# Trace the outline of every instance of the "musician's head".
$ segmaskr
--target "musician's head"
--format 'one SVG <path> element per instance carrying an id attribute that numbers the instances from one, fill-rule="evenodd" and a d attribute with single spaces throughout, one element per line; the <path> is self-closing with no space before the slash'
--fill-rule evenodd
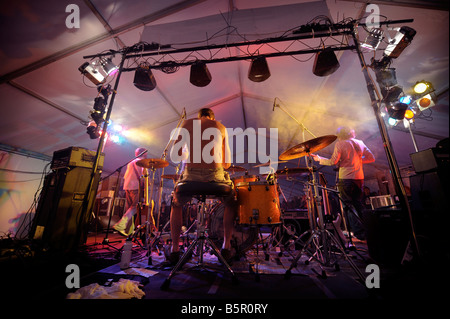
<path id="1" fill-rule="evenodd" d="M 353 138 L 355 138 L 356 135 L 354 130 L 351 128 L 346 126 L 342 126 L 338 128 L 336 132 L 337 137 L 342 140 L 347 140 Z"/>
<path id="2" fill-rule="evenodd" d="M 137 148 L 136 147 L 135 154 L 136 157 L 143 152 L 147 150 L 146 149 L 141 147 Z M 140 156 L 142 157 L 146 157 L 146 154 L 142 155 L 144 156 Z"/>
<path id="3" fill-rule="evenodd" d="M 215 116 L 213 110 L 209 108 L 201 108 L 198 113 L 198 117 L 199 119 L 203 117 L 205 117 L 211 119 L 211 120 L 215 120 Z"/>

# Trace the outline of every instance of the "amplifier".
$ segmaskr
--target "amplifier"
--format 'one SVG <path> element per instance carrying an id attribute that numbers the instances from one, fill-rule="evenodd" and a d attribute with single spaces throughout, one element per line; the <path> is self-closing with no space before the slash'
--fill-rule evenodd
<path id="1" fill-rule="evenodd" d="M 65 149 L 59 150 L 54 152 L 51 167 L 52 170 L 57 169 L 71 167 L 81 167 L 92 168 L 95 159 L 96 151 L 87 150 L 87 149 L 79 147 L 70 147 Z M 98 169 L 102 169 L 104 161 L 104 153 L 101 152 L 99 162 Z"/>

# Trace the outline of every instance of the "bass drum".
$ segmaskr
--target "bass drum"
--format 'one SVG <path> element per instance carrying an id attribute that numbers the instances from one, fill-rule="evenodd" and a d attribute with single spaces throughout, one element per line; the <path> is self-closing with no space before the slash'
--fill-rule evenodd
<path id="1" fill-rule="evenodd" d="M 258 237 L 258 231 L 256 227 L 243 227 L 235 224 L 231 241 L 232 251 L 231 250 L 232 256 L 236 256 L 239 258 L 244 256 L 246 251 L 252 248 L 256 242 Z M 209 237 L 219 249 L 221 249 L 223 242 L 224 231 L 223 226 L 223 217 L 225 206 L 223 203 L 219 203 L 214 207 L 212 208 L 209 223 L 209 228 L 208 233 Z"/>

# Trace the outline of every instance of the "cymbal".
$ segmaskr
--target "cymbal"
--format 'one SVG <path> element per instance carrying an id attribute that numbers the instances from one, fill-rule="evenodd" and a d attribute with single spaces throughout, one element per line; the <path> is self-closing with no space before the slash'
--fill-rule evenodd
<path id="1" fill-rule="evenodd" d="M 230 171 L 234 173 L 235 172 L 243 171 L 247 171 L 248 170 L 243 167 L 239 166 L 231 165 L 230 167 L 226 169 L 226 171 Z"/>
<path id="2" fill-rule="evenodd" d="M 156 168 L 163 168 L 169 165 L 170 164 L 166 161 L 161 159 L 155 159 L 149 158 L 151 159 L 142 159 L 137 161 L 136 164 L 136 165 L 141 167 L 153 169 Z"/>
<path id="3" fill-rule="evenodd" d="M 163 174 L 165 175 L 161 175 L 161 178 L 167 179 L 178 180 L 180 176 L 181 175 L 175 174 Z"/>
<path id="4" fill-rule="evenodd" d="M 286 166 L 286 168 L 279 170 L 277 170 L 276 174 L 279 175 L 284 175 L 301 174 L 305 174 L 310 173 L 310 169 L 306 167 L 288 168 Z"/>
<path id="5" fill-rule="evenodd" d="M 259 164 L 252 167 L 254 168 L 263 167 L 270 166 L 274 164 L 286 163 L 288 161 L 274 161 L 272 162 L 273 161 L 262 164 Z"/>
<path id="6" fill-rule="evenodd" d="M 316 152 L 324 148 L 332 143 L 337 139 L 337 135 L 328 135 L 312 139 L 297 145 L 285 151 L 279 156 L 279 160 L 289 160 L 299 158 L 306 155 Z"/>

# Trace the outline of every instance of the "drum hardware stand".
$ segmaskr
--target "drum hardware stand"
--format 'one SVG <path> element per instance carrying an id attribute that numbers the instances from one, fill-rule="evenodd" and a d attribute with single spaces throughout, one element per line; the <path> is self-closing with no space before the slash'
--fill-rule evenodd
<path id="1" fill-rule="evenodd" d="M 221 254 L 219 249 L 214 243 L 212 239 L 207 236 L 206 217 L 207 211 L 207 205 L 205 201 L 204 195 L 202 195 L 198 204 L 197 217 L 197 237 L 190 245 L 184 253 L 161 286 L 161 290 L 165 290 L 169 287 L 171 278 L 175 275 L 178 270 L 186 263 L 193 254 L 194 248 L 198 247 L 198 256 L 197 267 L 204 267 L 204 263 L 203 256 L 204 252 L 205 244 L 208 244 L 214 251 L 220 262 L 225 266 L 228 271 L 232 276 L 232 280 L 233 284 L 237 284 L 238 280 L 234 272 Z"/>
<path id="2" fill-rule="evenodd" d="M 294 259 L 290 267 L 285 274 L 285 279 L 290 278 L 292 269 L 297 266 L 298 261 L 311 244 L 315 246 L 315 253 L 311 256 L 318 261 L 321 266 L 328 267 L 334 266 L 336 270 L 340 270 L 337 261 L 332 262 L 331 259 L 333 253 L 332 249 L 332 245 L 335 246 L 353 269 L 363 283 L 366 279 L 357 267 L 346 253 L 340 242 L 336 239 L 334 235 L 325 228 L 323 212 L 322 207 L 321 196 L 319 195 L 318 186 L 315 175 L 314 169 L 311 170 L 313 192 L 314 190 L 314 204 L 315 202 L 318 218 L 318 227 L 317 227 L 306 232 L 311 234 L 303 247 Z M 326 271 L 321 267 L 322 271 L 322 276 L 326 278 Z M 314 219 L 311 215 L 310 217 L 310 222 Z M 310 155 L 308 151 L 308 158 Z"/>
<path id="3" fill-rule="evenodd" d="M 150 245 L 150 239 L 148 226 L 146 229 L 146 240 L 147 238 L 146 244 L 148 261 L 148 265 L 152 265 L 151 251 L 152 253 L 152 247 L 156 247 L 160 243 L 161 237 L 162 232 L 159 230 L 160 216 L 162 212 L 160 211 L 162 199 L 163 185 L 163 178 L 160 178 L 160 183 L 158 193 L 158 202 L 156 206 L 158 210 L 158 214 L 156 224 L 156 234 Z M 163 151 L 161 159 L 166 161 L 167 151 L 174 140 L 172 135 Z M 182 123 L 186 118 L 186 111 L 183 107 L 183 111 L 175 129 L 173 130 L 174 134 L 180 127 Z M 161 176 L 164 174 L 164 168 L 163 166 Z M 159 248 L 157 248 L 158 254 L 161 255 Z M 152 192 L 153 190 L 153 182 L 152 184 Z M 153 177 L 154 180 L 154 174 Z"/>

